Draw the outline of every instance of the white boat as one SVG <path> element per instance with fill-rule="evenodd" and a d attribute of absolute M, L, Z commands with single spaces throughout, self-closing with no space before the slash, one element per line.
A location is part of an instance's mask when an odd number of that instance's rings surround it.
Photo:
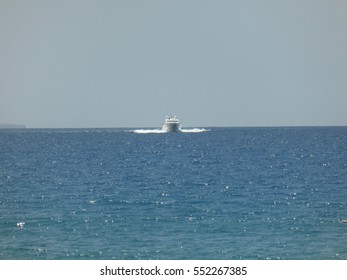
<path fill-rule="evenodd" d="M 180 132 L 181 130 L 181 125 L 179 121 L 176 117 L 177 116 L 166 116 L 165 122 L 164 123 L 162 127 L 162 130 L 166 132 Z"/>

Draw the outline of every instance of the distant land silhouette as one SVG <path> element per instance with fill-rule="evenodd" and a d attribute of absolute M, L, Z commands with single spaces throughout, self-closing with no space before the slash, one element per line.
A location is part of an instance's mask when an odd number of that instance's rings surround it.
<path fill-rule="evenodd" d="M 24 125 L 8 124 L 1 124 L 0 122 L 0 129 L 23 129 L 27 127 Z"/>

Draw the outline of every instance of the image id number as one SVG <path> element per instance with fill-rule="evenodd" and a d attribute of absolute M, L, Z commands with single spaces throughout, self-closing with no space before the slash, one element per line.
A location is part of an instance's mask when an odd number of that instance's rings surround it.
<path fill-rule="evenodd" d="M 194 267 L 194 275 L 246 275 L 247 273 L 247 267 Z"/>

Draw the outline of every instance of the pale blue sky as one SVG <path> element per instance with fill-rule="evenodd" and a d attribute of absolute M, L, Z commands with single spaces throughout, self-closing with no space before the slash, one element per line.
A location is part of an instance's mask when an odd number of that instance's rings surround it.
<path fill-rule="evenodd" d="M 30 127 L 160 127 L 166 114 L 174 113 L 181 119 L 183 126 L 205 127 L 212 126 L 347 125 L 347 0 L 193 0 L 68 0 L 64 1 L 34 0 L 0 0 L 0 123 L 24 124 Z"/>

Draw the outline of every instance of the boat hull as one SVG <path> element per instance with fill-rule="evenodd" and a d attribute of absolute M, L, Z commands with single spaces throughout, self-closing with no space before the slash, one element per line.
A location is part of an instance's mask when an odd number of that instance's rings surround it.
<path fill-rule="evenodd" d="M 163 131 L 170 132 L 179 132 L 181 131 L 181 127 L 180 123 L 165 123 L 162 128 Z"/>

